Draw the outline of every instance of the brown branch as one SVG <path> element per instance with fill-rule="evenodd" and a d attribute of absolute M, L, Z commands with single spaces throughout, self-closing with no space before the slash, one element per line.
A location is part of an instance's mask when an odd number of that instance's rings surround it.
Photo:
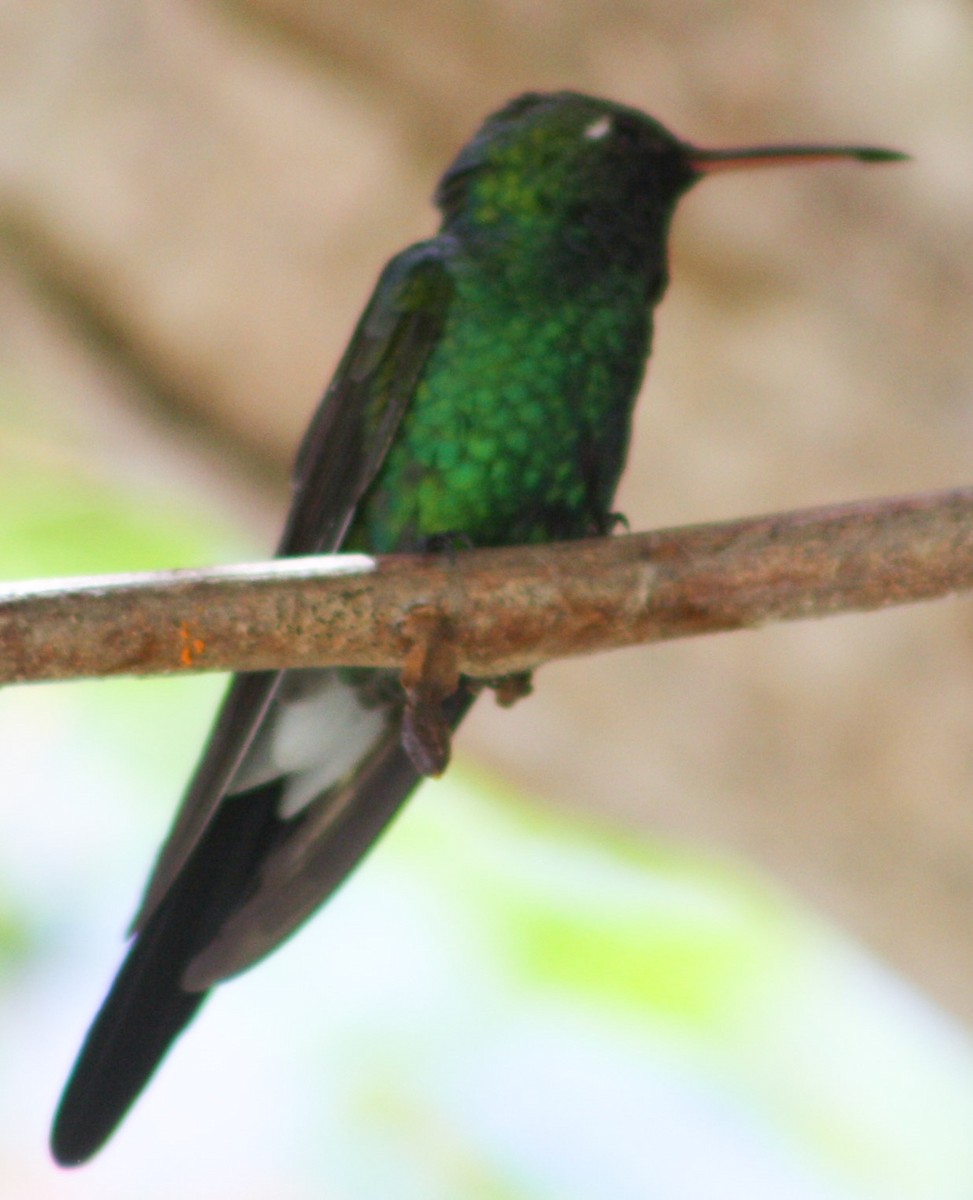
<path fill-rule="evenodd" d="M 651 641 L 930 599 L 973 587 L 973 487 L 932 494 L 856 503 L 707 525 L 572 543 L 418 556 L 304 558 L 240 567 L 27 583 L 0 588 L 0 682 L 212 670 L 251 670 L 320 665 L 400 667 L 413 643 L 407 631 L 417 608 L 443 619 L 455 639 L 459 670 L 485 678 L 527 669 L 547 660 Z"/>

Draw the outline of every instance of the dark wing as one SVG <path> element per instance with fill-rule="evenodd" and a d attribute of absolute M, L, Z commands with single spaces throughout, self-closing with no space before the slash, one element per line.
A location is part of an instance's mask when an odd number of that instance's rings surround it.
<path fill-rule="evenodd" d="M 285 822 L 277 818 L 266 823 L 273 835 L 265 840 L 242 900 L 190 960 L 181 978 L 183 988 L 199 992 L 246 968 L 275 948 L 335 890 L 373 845 L 422 777 L 400 741 L 400 706 L 388 714 L 386 726 L 352 776 L 312 802 L 302 814 Z M 445 717 L 455 729 L 475 697 L 463 681 L 455 694 L 444 703 Z M 231 797 L 221 811 L 235 808 L 238 798 Z M 272 803 L 279 807 L 279 793 L 269 792 Z M 239 799 L 245 807 L 251 799 L 242 795 Z M 265 798 L 259 792 L 254 797 L 259 804 Z"/>
<path fill-rule="evenodd" d="M 442 237 L 411 247 L 388 263 L 302 442 L 296 461 L 292 504 L 277 551 L 278 557 L 325 553 L 339 549 L 361 499 L 378 472 L 443 325 L 453 290 L 446 263 L 452 242 Z M 237 675 L 231 683 L 206 750 L 152 874 L 131 931 L 140 930 L 167 891 L 212 818 L 236 770 L 253 741 L 281 680 L 280 672 Z"/>
<path fill-rule="evenodd" d="M 455 246 L 452 239 L 443 235 L 412 247 L 389 262 L 364 313 L 329 388 L 302 441 L 295 464 L 294 498 L 277 552 L 280 557 L 331 552 L 340 546 L 362 497 L 378 472 L 443 326 L 453 294 L 453 284 L 446 265 Z"/>
<path fill-rule="evenodd" d="M 310 671 L 239 675 L 231 685 L 209 744 L 152 877 L 128 955 L 86 1037 L 56 1113 L 51 1143 L 55 1158 L 65 1166 L 80 1163 L 97 1151 L 125 1114 L 176 1037 L 196 1013 L 212 983 L 248 965 L 279 943 L 336 887 L 368 849 L 419 780 L 400 744 L 398 703 L 369 708 L 337 671 Z M 365 491 L 376 475 L 445 321 L 452 290 L 445 260 L 450 245 L 439 239 L 406 251 L 387 267 L 306 437 L 298 459 L 293 505 L 279 553 L 325 552 L 339 547 Z M 471 700 L 465 689 L 450 700 L 450 714 L 457 723 Z M 298 747 L 294 768 L 275 762 L 282 730 L 286 758 Z"/>

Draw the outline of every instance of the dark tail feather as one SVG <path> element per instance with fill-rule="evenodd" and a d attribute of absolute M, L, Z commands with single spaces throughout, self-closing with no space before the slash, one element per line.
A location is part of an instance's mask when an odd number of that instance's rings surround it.
<path fill-rule="evenodd" d="M 280 825 L 274 818 L 279 789 L 276 783 L 224 804 L 177 884 L 136 939 L 85 1040 L 59 1104 L 52 1131 L 51 1148 L 55 1161 L 64 1166 L 79 1165 L 92 1156 L 107 1140 L 148 1081 L 172 1043 L 198 1010 L 208 993 L 184 991 L 180 981 L 188 963 L 238 905 L 253 873 L 254 864 L 268 848 L 268 838 Z"/>
<path fill-rule="evenodd" d="M 139 938 L 87 1036 L 58 1107 L 51 1135 L 51 1151 L 61 1166 L 79 1166 L 97 1152 L 118 1125 L 162 1059 L 172 1041 L 192 1018 L 208 993 L 186 993 L 180 989 L 177 979 L 182 960 L 175 969 Z"/>
<path fill-rule="evenodd" d="M 343 880 L 379 836 L 419 780 L 416 769 L 397 742 L 390 751 L 379 746 L 362 771 L 354 804 L 316 830 L 314 809 L 287 821 L 277 817 L 283 783 L 279 779 L 226 799 L 159 906 L 136 937 L 124 963 L 85 1040 L 58 1107 L 51 1136 L 52 1156 L 63 1166 L 80 1165 L 98 1151 L 119 1124 L 175 1040 L 205 1000 L 207 990 L 189 991 L 182 985 L 191 963 L 198 974 L 202 963 L 202 985 L 242 970 L 285 939 Z M 300 839 L 304 821 L 312 824 L 305 832 L 319 835 L 300 847 L 305 871 L 283 880 L 284 896 L 264 898 L 269 907 L 261 908 L 261 875 L 275 861 L 274 850 L 287 851 L 290 837 Z M 448 720 L 456 727 L 475 696 L 465 684 L 444 705 Z M 245 923 L 246 946 L 241 954 L 227 952 L 221 943 L 235 931 L 234 916 Z M 252 924 L 270 921 L 272 937 L 254 940 Z M 211 973 L 203 951 L 224 955 L 219 972 Z"/>

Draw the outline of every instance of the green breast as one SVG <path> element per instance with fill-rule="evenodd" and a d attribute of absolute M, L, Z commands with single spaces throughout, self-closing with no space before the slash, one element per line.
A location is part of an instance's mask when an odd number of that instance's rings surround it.
<path fill-rule="evenodd" d="M 619 271 L 569 295 L 539 295 L 528 286 L 511 286 L 510 280 L 484 280 L 475 269 L 457 272 L 455 294 L 446 323 L 380 473 L 364 501 L 349 543 L 379 553 L 415 547 L 436 534 L 461 535 L 476 545 L 516 544 L 596 533 L 607 514 L 626 451 L 632 404 L 644 369 L 650 330 L 644 285 Z"/>

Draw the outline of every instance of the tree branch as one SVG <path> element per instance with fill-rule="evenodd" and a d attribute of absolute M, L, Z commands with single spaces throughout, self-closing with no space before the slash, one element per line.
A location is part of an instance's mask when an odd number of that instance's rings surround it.
<path fill-rule="evenodd" d="M 430 612 L 449 629 L 457 648 L 459 669 L 470 676 L 491 677 L 525 670 L 547 660 L 659 640 L 931 599 L 973 587 L 973 487 L 932 494 L 878 500 L 642 534 L 539 546 L 457 552 L 453 555 L 323 556 L 223 568 L 32 582 L 0 587 L 0 683 L 209 670 L 252 670 L 329 665 L 400 667 L 413 642 L 408 632 L 417 611 Z"/>

